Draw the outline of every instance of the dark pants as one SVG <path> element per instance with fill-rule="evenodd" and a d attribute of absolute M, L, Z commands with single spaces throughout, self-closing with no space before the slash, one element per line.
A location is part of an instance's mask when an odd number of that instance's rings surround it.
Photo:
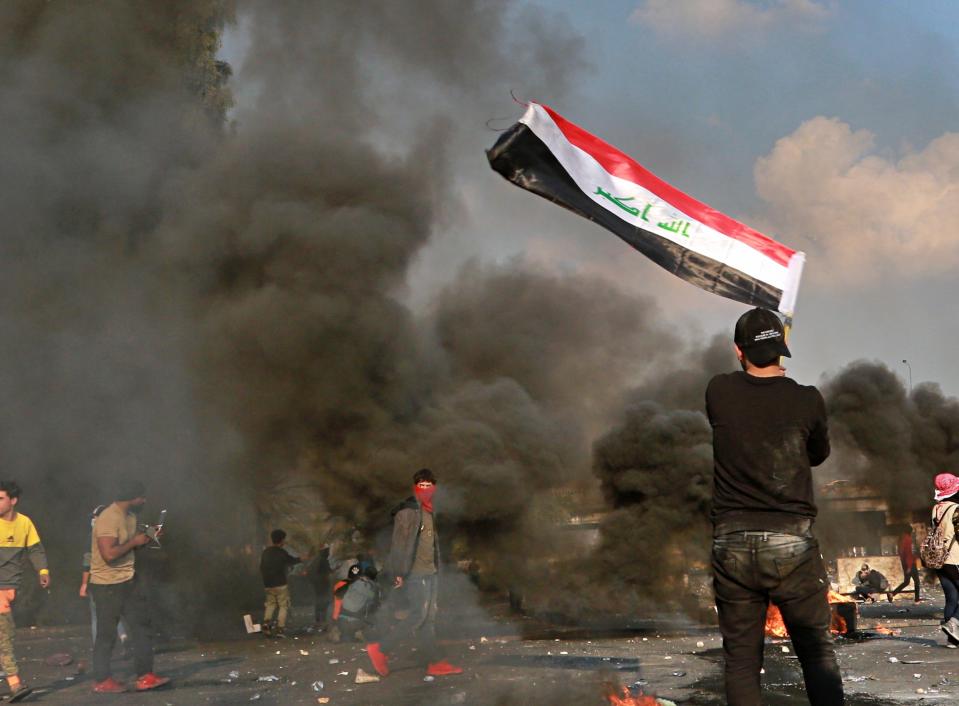
<path fill-rule="evenodd" d="M 855 587 L 854 592 L 858 598 L 865 600 L 871 597 L 871 594 L 878 593 L 886 593 L 883 589 L 868 585 L 860 585 Z"/>
<path fill-rule="evenodd" d="M 816 706 L 836 706 L 844 703 L 842 683 L 829 628 L 831 617 L 826 595 L 829 587 L 817 542 L 814 538 L 767 532 L 736 532 L 715 537 L 713 545 L 712 562 L 715 596 L 725 658 L 725 681 L 728 706 L 761 706 L 761 670 L 763 662 L 765 618 L 770 600 L 779 608 L 803 670 L 808 698 Z"/>
<path fill-rule="evenodd" d="M 904 581 L 892 591 L 893 595 L 900 593 L 912 580 L 914 582 L 915 592 L 915 601 L 920 601 L 920 578 L 917 565 L 914 563 L 910 571 L 904 571 Z"/>
<path fill-rule="evenodd" d="M 959 618 L 957 614 L 959 611 L 959 566 L 951 564 L 946 564 L 936 571 L 945 595 L 945 602 L 943 622 L 947 621 L 951 618 L 955 617 Z"/>
<path fill-rule="evenodd" d="M 439 659 L 435 631 L 437 600 L 438 574 L 430 575 L 411 575 L 405 579 L 403 588 L 409 611 L 407 617 L 391 627 L 385 624 L 390 618 L 392 611 L 390 606 L 380 610 L 377 628 L 382 650 L 388 654 L 395 652 L 397 647 L 403 642 L 412 641 L 417 648 L 417 656 L 429 663 L 435 662 Z"/>
<path fill-rule="evenodd" d="M 325 582 L 318 582 L 314 583 L 314 619 L 316 624 L 322 624 L 327 622 L 328 613 L 332 600 L 332 589 L 329 580 Z"/>
<path fill-rule="evenodd" d="M 144 582 L 135 577 L 128 581 L 116 584 L 90 584 L 89 587 L 97 608 L 97 636 L 94 644 L 93 663 L 93 674 L 95 681 L 99 682 L 111 676 L 110 662 L 117 635 L 117 624 L 122 616 L 128 627 L 133 647 L 135 673 L 138 677 L 153 672 L 153 649 L 149 607 Z"/>

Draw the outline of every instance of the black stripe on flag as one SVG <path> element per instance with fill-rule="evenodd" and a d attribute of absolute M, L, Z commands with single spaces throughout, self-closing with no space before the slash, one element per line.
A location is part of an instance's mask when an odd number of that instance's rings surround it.
<path fill-rule="evenodd" d="M 748 305 L 778 309 L 782 291 L 717 261 L 694 252 L 655 234 L 627 223 L 597 204 L 582 191 L 544 143 L 524 123 L 516 123 L 503 133 L 487 154 L 491 167 L 510 182 L 566 208 L 594 222 L 612 232 L 655 263 L 679 277 L 703 289 Z"/>

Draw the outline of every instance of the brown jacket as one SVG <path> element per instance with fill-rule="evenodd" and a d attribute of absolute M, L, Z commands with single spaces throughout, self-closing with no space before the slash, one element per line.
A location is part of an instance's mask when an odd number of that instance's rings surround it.
<path fill-rule="evenodd" d="M 390 552 L 385 565 L 387 575 L 405 577 L 410 573 L 415 556 L 417 544 L 422 526 L 422 510 L 415 497 L 411 496 L 393 510 L 393 531 Z M 440 566 L 439 542 L 435 527 L 435 513 L 434 516 L 434 556 L 436 568 Z"/>

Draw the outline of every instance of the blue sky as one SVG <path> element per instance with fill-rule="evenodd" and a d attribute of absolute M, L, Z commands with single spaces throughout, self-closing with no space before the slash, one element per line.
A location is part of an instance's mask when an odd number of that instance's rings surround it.
<path fill-rule="evenodd" d="M 524 97 L 548 103 L 564 115 L 636 157 L 643 164 L 691 194 L 809 253 L 807 272 L 798 307 L 791 374 L 808 383 L 861 357 L 883 361 L 905 376 L 902 358 L 910 359 L 916 381 L 935 380 L 950 394 L 959 394 L 959 375 L 952 363 L 959 336 L 954 310 L 959 288 L 953 275 L 959 260 L 959 216 L 947 217 L 959 200 L 959 152 L 943 147 L 917 158 L 932 142 L 959 129 L 957 47 L 959 4 L 951 2 L 748 2 L 744 0 L 710 0 L 714 7 L 740 13 L 728 27 L 689 26 L 679 10 L 658 24 L 648 21 L 653 3 L 621 0 L 595 4 L 556 0 L 541 5 L 543 13 L 562 13 L 584 40 L 585 69 L 570 92 L 555 97 L 532 77 Z M 488 255 L 535 252 L 544 238 L 558 237 L 548 256 L 573 270 L 606 273 L 625 287 L 653 294 L 679 327 L 701 336 L 728 330 L 742 307 L 698 292 L 650 266 L 611 238 L 604 243 L 589 225 L 544 203 L 523 204 L 509 215 L 523 224 L 499 222 L 495 228 L 510 235 L 488 241 Z M 800 144 L 797 129 L 818 117 L 832 119 L 851 133 L 837 147 L 867 142 L 850 164 L 831 164 L 829 152 L 800 164 L 780 158 L 773 202 L 761 198 L 754 171 L 758 160 L 769 156 L 780 139 Z M 904 211 L 894 227 L 886 228 L 861 217 L 864 210 L 885 208 L 886 196 Z M 835 187 L 820 184 L 810 194 L 802 187 L 803 176 L 823 168 L 835 168 Z M 801 214 L 807 209 L 822 213 L 809 242 Z M 488 198 L 515 202 L 527 196 L 498 190 Z M 698 1 L 669 0 L 668 5 L 694 13 Z M 877 253 L 863 262 L 855 256 L 859 246 Z M 812 145 L 828 145 L 827 135 L 809 137 Z M 926 189 L 929 170 L 938 175 Z"/>
<path fill-rule="evenodd" d="M 457 218 L 441 227 L 408 276 L 409 301 L 424 307 L 465 260 L 501 261 L 519 257 L 546 267 L 606 277 L 627 290 L 653 296 L 677 329 L 695 338 L 730 331 L 743 306 L 701 292 L 659 270 L 615 238 L 583 220 L 506 184 L 490 171 L 482 153 L 497 137 L 484 123 L 493 117 L 503 128 L 522 113 L 508 93 L 544 103 L 623 150 L 679 188 L 809 255 L 798 304 L 790 374 L 811 384 L 848 363 L 862 358 L 882 361 L 905 376 L 902 358 L 911 360 L 915 381 L 936 381 L 950 394 L 959 394 L 959 374 L 952 362 L 959 340 L 954 303 L 959 296 L 959 75 L 956 49 L 959 32 L 959 4 L 950 0 L 609 0 L 590 4 L 575 0 L 517 2 L 515 11 L 537 15 L 545 29 L 563 23 L 580 38 L 581 62 L 570 62 L 564 86 L 520 64 L 496 86 L 476 87 L 477 98 L 454 117 L 462 131 L 451 149 L 462 202 Z M 242 30 L 228 35 L 223 55 L 240 68 L 244 54 Z"/>

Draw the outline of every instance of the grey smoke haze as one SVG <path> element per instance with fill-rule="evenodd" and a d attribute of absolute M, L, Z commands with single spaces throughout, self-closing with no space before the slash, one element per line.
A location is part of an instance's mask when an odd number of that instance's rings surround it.
<path fill-rule="evenodd" d="M 602 575 L 612 589 L 651 586 L 646 561 L 663 559 L 663 546 L 684 547 L 701 522 L 709 489 L 708 430 L 700 408 L 707 377 L 733 365 L 723 337 L 692 351 L 661 318 L 652 299 L 627 295 L 600 279 L 551 273 L 524 262 L 472 264 L 435 275 L 448 283 L 424 313 L 403 304 L 408 275 L 427 242 L 468 210 L 457 174 L 461 160 L 478 160 L 492 136 L 482 126 L 512 87 L 545 100 L 568 89 L 581 66 L 580 42 L 559 17 L 511 3 L 419 3 L 415 14 L 396 3 L 379 2 L 358 16 L 347 3 L 241 3 L 236 12 L 250 33 L 250 50 L 233 75 L 215 60 L 218 32 L 234 15 L 232 4 L 212 2 L 3 3 L 0 9 L 0 198 L 5 216 L 0 259 L 0 393 L 0 460 L 27 488 L 22 509 L 35 517 L 62 575 L 76 567 L 88 509 L 108 499 L 113 479 L 130 473 L 148 480 L 153 509 L 169 504 L 177 558 L 211 557 L 222 543 L 257 543 L 263 523 L 301 512 L 317 523 L 331 515 L 373 530 L 388 521 L 387 508 L 406 493 L 413 469 L 435 467 L 465 554 L 495 563 L 498 584 L 549 582 L 527 558 L 567 549 L 538 516 L 546 491 L 566 483 L 589 485 L 592 465 L 615 512 L 604 524 L 600 552 L 577 570 L 580 590 Z M 850 447 L 885 464 L 886 440 L 870 437 L 874 410 L 910 449 L 887 456 L 923 470 L 954 459 L 951 429 L 957 403 L 920 387 L 909 404 L 898 400 L 894 387 L 843 374 L 828 398 Z M 250 95 L 223 126 L 233 86 Z M 890 493 L 916 484 L 890 480 Z"/>
<path fill-rule="evenodd" d="M 197 3 L 4 4 L 2 61 L 5 160 L 0 175 L 5 210 L 3 323 L 4 461 L 28 488 L 23 509 L 32 509 L 60 566 L 75 566 L 87 508 L 109 499 L 114 479 L 127 474 L 147 478 L 155 507 L 171 504 L 173 531 L 205 541 L 180 543 L 181 557 L 216 554 L 218 544 L 258 541 L 257 517 L 282 516 L 284 499 L 273 488 L 307 486 L 328 512 L 375 529 L 419 465 L 435 466 L 447 488 L 450 513 L 460 524 L 487 528 L 468 537 L 495 537 L 515 530 L 535 493 L 568 480 L 586 468 L 584 425 L 601 417 L 601 409 L 577 419 L 560 375 L 531 373 L 555 360 L 570 373 L 585 374 L 569 350 L 557 303 L 567 296 L 570 316 L 589 321 L 575 338 L 578 352 L 633 373 L 626 344 L 602 354 L 616 325 L 644 327 L 649 301 L 636 304 L 599 283 L 531 274 L 526 288 L 533 303 L 555 297 L 553 317 L 538 326 L 538 335 L 556 342 L 547 359 L 531 346 L 512 353 L 478 375 L 462 343 L 481 331 L 456 330 L 459 312 L 488 317 L 486 333 L 506 339 L 518 332 L 493 289 L 525 275 L 519 265 L 463 274 L 477 302 L 451 292 L 435 318 L 417 319 L 400 301 L 406 273 L 418 251 L 457 208 L 450 153 L 483 124 L 484 97 L 539 71 L 557 87 L 577 68 L 576 39 L 562 27 L 507 3 L 422 6 L 415 16 L 385 2 L 359 20 L 343 7 L 295 2 L 239 6 L 251 30 L 250 52 L 236 79 L 257 86 L 257 98 L 237 111 L 229 131 L 220 129 L 229 103 L 228 68 L 216 63 L 217 31 L 233 16 L 231 4 Z M 594 394 L 616 388 L 613 376 L 604 374 Z M 465 113 L 475 125 L 456 125 Z"/>

